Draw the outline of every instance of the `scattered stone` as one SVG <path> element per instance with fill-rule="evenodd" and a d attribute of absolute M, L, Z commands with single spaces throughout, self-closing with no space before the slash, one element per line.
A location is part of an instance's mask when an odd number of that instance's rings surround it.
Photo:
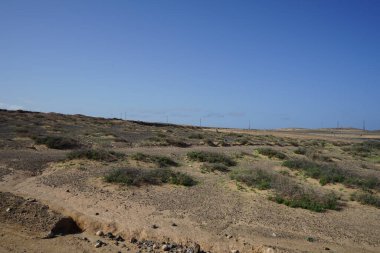
<path fill-rule="evenodd" d="M 46 236 L 41 239 L 50 239 L 55 237 L 55 236 L 53 232 L 49 232 Z"/>
<path fill-rule="evenodd" d="M 163 244 L 162 246 L 162 250 L 167 251 L 171 250 L 170 249 L 169 245 L 167 244 Z"/>
<path fill-rule="evenodd" d="M 124 242 L 125 241 L 124 238 L 123 238 L 119 235 L 114 239 L 119 242 Z"/>
<path fill-rule="evenodd" d="M 103 236 L 104 235 L 103 231 L 100 230 L 96 232 L 96 235 L 99 236 Z"/>
<path fill-rule="evenodd" d="M 95 248 L 99 248 L 106 245 L 107 244 L 101 241 L 102 240 L 97 240 L 95 246 Z"/>
<path fill-rule="evenodd" d="M 324 250 L 329 251 L 330 249 L 331 248 L 325 247 Z"/>
<path fill-rule="evenodd" d="M 94 214 L 97 216 L 100 214 L 97 212 Z"/>
<path fill-rule="evenodd" d="M 231 250 L 231 253 L 239 253 L 239 250 L 233 249 L 235 250 Z"/>
<path fill-rule="evenodd" d="M 226 238 L 230 239 L 234 236 L 226 234 L 226 236 L 225 234 Z"/>
<path fill-rule="evenodd" d="M 278 236 L 274 233 L 272 233 L 272 236 L 274 237 Z"/>
<path fill-rule="evenodd" d="M 269 247 L 267 248 L 266 248 L 264 252 L 267 253 L 275 253 L 274 249 L 270 247 Z"/>
<path fill-rule="evenodd" d="M 109 239 L 113 239 L 116 237 L 110 232 L 108 232 L 105 236 L 109 238 Z"/>
<path fill-rule="evenodd" d="M 153 244 L 153 249 L 159 249 L 161 247 L 157 244 Z"/>
<path fill-rule="evenodd" d="M 120 244 L 118 243 L 120 242 L 116 241 L 113 243 L 117 246 Z"/>
<path fill-rule="evenodd" d="M 133 236 L 130 240 L 130 242 L 134 244 L 138 242 L 138 240 L 134 237 Z"/>
<path fill-rule="evenodd" d="M 157 229 L 158 227 L 158 226 L 154 224 L 151 226 L 153 229 Z"/>
<path fill-rule="evenodd" d="M 194 243 L 194 253 L 200 253 L 201 249 L 200 251 L 200 245 L 196 243 Z M 237 251 L 236 253 L 238 253 Z"/>
<path fill-rule="evenodd" d="M 176 227 L 178 225 L 175 223 L 173 223 L 170 225 Z"/>
<path fill-rule="evenodd" d="M 29 198 L 28 197 L 27 202 L 32 203 L 33 203 L 38 201 L 34 198 Z"/>
<path fill-rule="evenodd" d="M 68 189 L 65 191 L 68 193 L 71 191 Z"/>
<path fill-rule="evenodd" d="M 7 207 L 6 212 L 8 212 L 8 213 L 12 211 L 12 208 L 8 208 Z"/>
<path fill-rule="evenodd" d="M 312 237 L 307 237 L 307 241 L 310 242 L 314 242 L 314 238 Z"/>

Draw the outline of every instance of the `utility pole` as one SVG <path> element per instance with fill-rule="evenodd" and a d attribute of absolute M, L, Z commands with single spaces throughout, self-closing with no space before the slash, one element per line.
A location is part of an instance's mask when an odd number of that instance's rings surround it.
<path fill-rule="evenodd" d="M 337 129 L 339 129 L 339 121 L 337 121 Z"/>
<path fill-rule="evenodd" d="M 365 120 L 363 120 L 363 131 L 366 131 Z"/>
<path fill-rule="evenodd" d="M 251 121 L 249 119 L 249 126 L 248 128 L 250 131 L 251 127 Z"/>
<path fill-rule="evenodd" d="M 166 123 L 168 123 L 168 116 L 166 116 Z"/>
<path fill-rule="evenodd" d="M 202 118 L 200 118 L 200 119 L 199 123 L 200 121 L 199 126 L 202 127 Z"/>

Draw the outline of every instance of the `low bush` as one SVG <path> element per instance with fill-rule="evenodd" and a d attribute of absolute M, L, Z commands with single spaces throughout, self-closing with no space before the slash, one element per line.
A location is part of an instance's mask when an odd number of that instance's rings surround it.
<path fill-rule="evenodd" d="M 169 147 L 170 146 L 180 147 L 184 148 L 189 147 L 192 145 L 181 140 L 169 138 L 166 139 L 165 140 L 165 141 Z"/>
<path fill-rule="evenodd" d="M 373 177 L 366 177 L 355 174 L 351 172 L 346 171 L 333 165 L 322 164 L 310 161 L 303 159 L 291 159 L 283 162 L 283 166 L 293 169 L 300 170 L 304 172 L 306 176 L 314 178 L 319 180 L 320 184 L 323 185 L 330 183 L 342 183 L 348 186 L 358 186 L 363 188 L 374 189 L 380 189 L 380 182 L 377 178 Z"/>
<path fill-rule="evenodd" d="M 147 170 L 128 168 L 114 170 L 106 174 L 104 178 L 106 182 L 113 183 L 117 183 L 126 185 L 139 186 L 146 184 L 149 185 L 160 185 L 166 183 L 178 185 L 188 186 L 192 186 L 196 184 L 196 182 L 193 178 L 186 174 L 179 172 L 175 172 L 167 168 L 163 168 L 157 169 Z"/>
<path fill-rule="evenodd" d="M 273 175 L 264 171 L 259 169 L 255 170 L 251 169 L 238 169 L 233 171 L 232 171 L 230 175 L 231 179 L 235 180 L 239 182 L 242 182 L 251 187 L 257 188 L 261 190 L 267 189 L 271 188 L 271 184 L 273 181 Z"/>
<path fill-rule="evenodd" d="M 300 147 L 295 150 L 294 151 L 295 154 L 304 155 L 306 154 L 307 150 L 306 148 Z"/>
<path fill-rule="evenodd" d="M 55 149 L 73 149 L 81 147 L 80 143 L 78 141 L 71 138 L 64 137 L 58 136 L 42 136 L 44 137 L 38 136 L 40 137 L 34 137 L 36 144 L 43 144 L 50 148 Z"/>
<path fill-rule="evenodd" d="M 282 160 L 287 158 L 287 156 L 283 153 L 279 151 L 269 148 L 260 148 L 256 150 L 258 151 L 258 153 L 262 155 L 266 156 L 270 158 L 274 157 Z"/>
<path fill-rule="evenodd" d="M 220 153 L 207 152 L 203 151 L 192 151 L 187 153 L 187 158 L 193 161 L 203 162 L 214 163 L 220 163 L 225 165 L 226 166 L 235 166 L 236 162 L 231 158 L 230 157 Z"/>
<path fill-rule="evenodd" d="M 326 193 L 320 192 L 308 187 L 299 185 L 293 180 L 285 176 L 259 169 L 239 169 L 231 172 L 231 178 L 239 182 L 245 183 L 247 185 L 262 190 L 271 189 L 275 193 L 269 197 L 270 200 L 295 208 L 301 208 L 319 212 L 325 211 L 327 209 L 335 210 L 338 209 L 338 197 L 333 193 Z"/>
<path fill-rule="evenodd" d="M 178 163 L 171 159 L 171 158 L 163 156 L 149 155 L 142 153 L 136 153 L 131 155 L 131 159 L 144 162 L 153 163 L 160 167 L 178 166 Z"/>
<path fill-rule="evenodd" d="M 199 133 L 195 133 L 190 135 L 187 137 L 190 139 L 202 139 L 205 137 L 201 134 Z"/>
<path fill-rule="evenodd" d="M 122 153 L 117 152 L 113 151 L 102 150 L 98 149 L 99 150 L 93 149 L 85 149 L 83 150 L 79 150 L 71 151 L 71 152 L 67 154 L 67 158 L 70 159 L 87 159 L 91 160 L 104 161 L 111 162 L 116 161 L 126 156 Z"/>
<path fill-rule="evenodd" d="M 372 193 L 368 192 L 356 192 L 351 195 L 351 200 L 354 200 L 366 205 L 370 205 L 380 208 L 380 197 Z"/>
<path fill-rule="evenodd" d="M 201 167 L 201 171 L 204 172 L 216 172 L 214 171 L 226 172 L 230 170 L 227 166 L 221 163 L 204 163 Z"/>
<path fill-rule="evenodd" d="M 380 151 L 380 141 L 369 140 L 371 141 L 366 141 L 359 143 L 352 144 L 351 146 L 343 148 L 343 150 L 348 152 L 351 154 L 356 156 L 367 157 L 371 156 L 371 154 L 375 152 Z"/>

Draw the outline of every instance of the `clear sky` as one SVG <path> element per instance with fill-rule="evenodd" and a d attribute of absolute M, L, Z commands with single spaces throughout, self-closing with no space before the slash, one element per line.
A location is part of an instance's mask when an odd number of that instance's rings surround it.
<path fill-rule="evenodd" d="M 112 117 L 126 116 L 130 119 L 191 124 L 198 125 L 200 117 L 205 126 L 238 127 L 247 128 L 250 120 L 252 128 L 305 127 L 309 128 L 336 127 L 338 120 L 341 126 L 361 127 L 364 119 L 369 129 L 380 129 L 380 0 L 253 0 L 239 1 L 205 0 L 193 1 L 166 0 L 58 1 L 52 0 L 40 1 L 0 0 L 0 108 L 19 109 Z"/>

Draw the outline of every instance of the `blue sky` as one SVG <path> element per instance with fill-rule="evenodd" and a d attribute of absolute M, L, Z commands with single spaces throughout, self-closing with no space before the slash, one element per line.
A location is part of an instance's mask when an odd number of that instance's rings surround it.
<path fill-rule="evenodd" d="M 309 1 L 301 0 L 223 1 L 219 0 L 181 1 L 174 0 L 150 1 L 57 1 L 53 0 L 39 1 L 1 0 L 0 8 L 0 107 L 6 108 L 112 117 L 126 116 L 131 119 L 192 124 L 198 125 L 201 117 L 203 125 L 212 126 L 247 128 L 250 120 L 252 128 L 306 127 L 310 128 L 335 127 L 338 120 L 341 126 L 361 127 L 364 119 L 369 129 L 380 129 L 380 0 L 317 0 Z"/>

